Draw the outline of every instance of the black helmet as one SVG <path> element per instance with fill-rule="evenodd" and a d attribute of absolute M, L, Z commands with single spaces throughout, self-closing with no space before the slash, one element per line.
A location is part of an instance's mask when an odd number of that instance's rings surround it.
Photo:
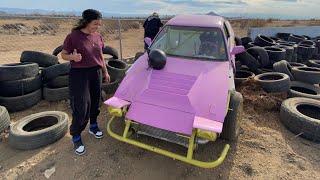
<path fill-rule="evenodd" d="M 157 49 L 153 49 L 155 50 L 151 50 L 149 54 L 149 57 L 148 61 L 149 67 L 154 68 L 152 69 L 160 70 L 164 68 L 166 64 L 166 56 L 165 52 L 162 52 L 164 51 Z"/>

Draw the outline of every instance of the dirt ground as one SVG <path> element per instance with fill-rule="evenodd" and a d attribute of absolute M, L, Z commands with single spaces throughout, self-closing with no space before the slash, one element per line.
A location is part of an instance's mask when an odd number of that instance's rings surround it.
<path fill-rule="evenodd" d="M 35 150 L 27 151 L 16 150 L 9 147 L 6 136 L 0 143 L 0 179 L 46 179 L 44 175 L 45 170 L 55 167 L 55 173 L 49 178 L 54 179 L 149 179 L 248 179 L 320 179 L 320 145 L 303 139 L 288 131 L 279 121 L 279 108 L 282 100 L 286 98 L 286 94 L 267 94 L 251 83 L 237 88 L 244 95 L 244 109 L 243 118 L 240 124 L 241 129 L 238 141 L 231 144 L 231 150 L 223 164 L 214 169 L 202 169 L 150 152 L 132 146 L 118 141 L 107 135 L 101 140 L 94 139 L 87 131 L 83 132 L 83 139 L 87 149 L 87 153 L 81 157 L 74 155 L 72 149 L 71 138 L 68 134 L 59 141 L 46 147 Z M 34 113 L 49 110 L 55 110 L 67 112 L 71 116 L 67 101 L 52 103 L 43 101 L 29 110 L 11 114 L 13 123 L 24 116 Z M 195 157 L 201 159 L 213 159 L 218 156 L 226 142 L 220 140 L 201 147 L 196 152 Z M 186 153 L 186 148 L 147 138 L 142 139 L 180 153 Z M 102 112 L 99 118 L 99 122 L 104 131 L 108 117 L 106 108 L 102 105 Z M 119 120 L 116 128 L 123 128 Z"/>
<path fill-rule="evenodd" d="M 214 169 L 202 169 L 126 144 L 113 139 L 105 133 L 105 138 L 98 140 L 88 135 L 87 130 L 83 133 L 83 139 L 87 149 L 87 153 L 81 157 L 74 155 L 70 134 L 53 144 L 36 150 L 25 151 L 15 150 L 8 145 L 6 134 L 2 135 L 0 142 L 0 179 L 46 179 L 44 175 L 46 169 L 56 168 L 50 179 L 152 179 L 200 179 L 306 179 L 320 179 L 320 145 L 303 139 L 287 130 L 279 121 L 279 109 L 281 101 L 286 98 L 284 94 L 278 94 L 268 95 L 250 83 L 237 89 L 243 94 L 245 100 L 243 118 L 240 124 L 241 132 L 237 142 L 231 144 L 231 150 L 223 164 Z M 21 51 L 26 50 L 38 50 L 46 52 L 50 52 L 63 41 L 65 35 L 53 36 L 45 35 L 41 36 L 21 35 L 1 35 L 0 48 L 0 63 L 18 62 Z M 51 103 L 44 101 L 25 111 L 10 114 L 13 122 L 33 113 L 51 110 L 63 111 L 68 113 L 71 123 L 71 112 L 67 101 Z M 143 48 L 143 34 L 141 29 L 124 31 L 124 56 L 131 56 Z M 208 158 L 212 160 L 219 155 L 226 141 L 219 140 L 216 142 L 200 147 L 195 154 L 195 158 L 204 159 Z M 143 137 L 143 140 L 180 153 L 187 153 L 185 148 L 156 140 Z M 108 119 L 107 108 L 103 106 L 98 122 L 105 132 L 105 125 Z M 245 36 L 247 29 L 241 27 L 241 22 L 233 22 L 234 28 L 238 36 Z M 292 24 L 292 21 L 268 22 L 263 26 L 283 26 Z M 118 47 L 119 40 L 110 38 L 107 42 L 114 47 Z M 309 22 L 294 22 L 298 25 L 305 25 Z M 117 128 L 123 128 L 118 120 Z"/>

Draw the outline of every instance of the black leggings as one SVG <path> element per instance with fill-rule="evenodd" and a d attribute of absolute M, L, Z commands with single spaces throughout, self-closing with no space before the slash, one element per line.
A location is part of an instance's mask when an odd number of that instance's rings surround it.
<path fill-rule="evenodd" d="M 90 124 L 97 123 L 97 118 L 100 112 L 99 107 L 99 102 L 101 97 L 101 93 L 102 73 L 100 67 L 93 67 L 91 68 L 71 68 L 69 76 L 70 103 L 72 111 L 72 117 L 73 115 L 72 123 L 70 127 L 70 133 L 72 136 L 76 135 L 80 135 L 83 130 L 85 129 L 90 117 Z"/>

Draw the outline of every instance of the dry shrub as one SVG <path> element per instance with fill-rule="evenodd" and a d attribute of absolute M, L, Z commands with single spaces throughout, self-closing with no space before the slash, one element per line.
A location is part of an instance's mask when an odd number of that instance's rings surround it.
<path fill-rule="evenodd" d="M 250 81 L 245 82 L 237 88 L 237 92 L 238 91 L 243 94 L 244 100 L 244 105 L 246 106 L 250 106 L 256 110 L 257 111 L 264 111 L 262 112 L 269 111 L 274 111 L 279 112 L 282 101 L 286 99 L 288 94 L 284 93 L 267 93 L 261 88 L 259 84 L 257 84 L 254 80 L 250 80 Z"/>

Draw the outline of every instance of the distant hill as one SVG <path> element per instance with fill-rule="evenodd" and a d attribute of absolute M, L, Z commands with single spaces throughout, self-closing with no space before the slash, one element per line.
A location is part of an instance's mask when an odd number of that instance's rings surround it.
<path fill-rule="evenodd" d="M 77 11 L 54 11 L 38 9 L 29 9 L 11 8 L 1 8 L 0 6 L 0 15 L 54 15 L 73 16 L 81 16 L 81 13 L 83 12 Z M 128 14 L 112 13 L 108 13 L 102 12 L 103 16 L 106 17 L 145 17 L 149 15 L 143 14 Z"/>

